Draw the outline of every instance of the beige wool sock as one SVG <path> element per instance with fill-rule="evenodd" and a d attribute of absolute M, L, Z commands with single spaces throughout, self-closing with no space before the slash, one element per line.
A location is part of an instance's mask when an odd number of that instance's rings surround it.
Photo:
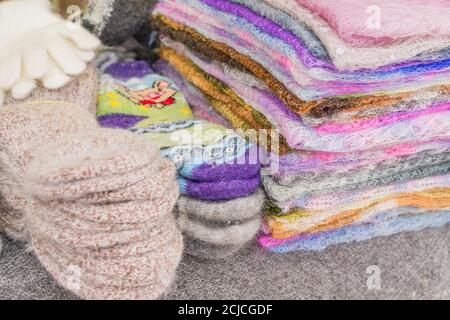
<path fill-rule="evenodd" d="M 61 137 L 52 144 L 36 150 L 34 158 L 25 169 L 25 179 L 29 182 L 26 191 L 33 196 L 25 210 L 26 227 L 39 260 L 58 282 L 83 298 L 94 299 L 154 299 L 160 297 L 171 284 L 182 255 L 183 241 L 172 212 L 179 195 L 173 164 L 161 158 L 154 148 L 139 137 L 120 130 L 96 128 L 88 132 Z M 143 179 L 129 181 L 134 172 L 142 174 Z M 79 277 L 74 287 L 72 270 L 77 270 Z M 106 188 L 112 179 L 117 182 L 113 188 Z M 57 193 L 60 188 L 66 192 Z"/>
<path fill-rule="evenodd" d="M 0 154 L 0 192 L 4 197 L 6 204 L 2 220 L 9 221 L 7 229 L 11 229 L 11 233 L 22 238 L 23 225 L 21 221 L 23 206 L 27 200 L 23 195 L 19 181 L 23 180 L 24 168 L 33 158 L 34 152 L 39 146 L 44 146 L 52 142 L 57 138 L 67 134 L 96 128 L 97 124 L 94 116 L 83 108 L 63 102 L 36 102 L 17 105 L 6 106 L 0 109 Z"/>

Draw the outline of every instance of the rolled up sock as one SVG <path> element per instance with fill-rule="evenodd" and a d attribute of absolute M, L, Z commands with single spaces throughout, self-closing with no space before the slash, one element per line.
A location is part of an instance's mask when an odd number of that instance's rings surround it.
<path fill-rule="evenodd" d="M 261 218 L 259 215 L 251 219 L 244 221 L 234 221 L 227 223 L 219 223 L 210 221 L 202 220 L 185 215 L 177 216 L 177 223 L 182 232 L 187 235 L 194 238 L 211 244 L 220 246 L 224 245 L 237 246 L 248 242 L 255 236 L 259 229 L 261 224 Z"/>
<path fill-rule="evenodd" d="M 118 45 L 135 34 L 146 24 L 147 20 L 148 11 L 152 2 L 148 0 L 89 0 L 88 3 L 86 13 L 83 17 L 83 21 L 86 27 L 92 31 L 95 35 L 99 37 L 103 44 L 110 46 Z"/>
<path fill-rule="evenodd" d="M 21 183 L 24 173 L 24 169 L 33 158 L 37 149 L 50 143 L 56 139 L 67 134 L 81 132 L 98 127 L 94 116 L 86 110 L 70 103 L 54 101 L 38 101 L 17 105 L 11 105 L 4 107 L 0 110 L 0 116 L 2 120 L 0 124 L 0 168 L 1 174 L 0 192 L 5 200 L 5 209 L 2 214 L 2 220 L 7 222 L 6 230 L 15 237 L 23 237 L 24 226 L 22 221 L 24 205 L 26 201 Z"/>
<path fill-rule="evenodd" d="M 260 176 L 258 175 L 250 179 L 242 180 L 226 180 L 211 182 L 199 182 L 182 178 L 180 176 L 178 179 L 181 194 L 194 198 L 209 201 L 221 201 L 234 199 L 248 196 L 255 192 L 260 187 Z"/>
<path fill-rule="evenodd" d="M 265 196 L 263 190 L 258 190 L 257 192 L 245 198 L 241 198 L 228 201 L 216 202 L 209 202 L 193 199 L 185 196 L 181 196 L 177 203 L 175 211 L 177 215 L 177 219 L 180 227 L 184 233 L 185 245 L 185 251 L 190 255 L 204 259 L 222 259 L 234 254 L 238 251 L 255 236 L 258 231 L 262 215 L 262 209 Z"/>
<path fill-rule="evenodd" d="M 257 146 L 253 145 L 241 157 L 232 159 L 233 160 L 220 164 L 213 165 L 205 164 L 198 165 L 188 164 L 183 165 L 178 169 L 178 174 L 184 178 L 187 179 L 198 181 L 210 182 L 220 180 L 225 180 L 231 177 L 238 177 L 241 179 L 250 179 L 258 175 L 261 169 L 261 165 L 257 155 L 258 150 Z"/>
<path fill-rule="evenodd" d="M 159 162 L 174 167 L 160 158 L 155 148 L 146 141 L 130 133 L 117 130 L 100 128 L 84 135 L 82 140 L 76 140 L 77 136 L 67 135 L 39 153 L 39 162 L 34 162 L 29 166 L 27 178 L 35 188 L 34 193 L 43 199 L 54 199 L 75 200 L 95 193 L 113 191 L 129 187 L 140 181 L 152 179 L 160 168 Z M 175 171 L 173 167 L 173 178 Z"/>
<path fill-rule="evenodd" d="M 218 260 L 227 258 L 235 254 L 243 248 L 246 244 L 246 243 L 238 245 L 215 245 L 195 238 L 190 236 L 184 236 L 185 252 L 189 255 L 198 258 L 202 260 Z"/>
<path fill-rule="evenodd" d="M 255 148 L 231 130 L 216 124 L 205 121 L 194 120 L 193 113 L 184 96 L 173 82 L 169 79 L 153 73 L 148 64 L 142 61 L 120 62 L 109 66 L 102 78 L 99 93 L 99 101 L 97 113 L 99 123 L 103 126 L 114 128 L 128 129 L 147 138 L 160 148 L 163 156 L 177 163 L 177 167 L 181 175 L 193 180 L 208 181 L 233 180 L 252 176 L 261 168 L 257 157 L 250 157 L 246 152 Z"/>
<path fill-rule="evenodd" d="M 74 136 L 68 135 L 35 151 L 35 156 L 24 170 L 29 183 L 24 189 L 31 197 L 25 208 L 25 222 L 35 251 L 42 264 L 59 283 L 82 298 L 91 299 L 155 299 L 160 297 L 171 284 L 182 255 L 183 241 L 172 214 L 173 208 L 179 195 L 175 175 L 175 166 L 169 161 L 161 158 L 155 148 L 138 136 L 121 130 L 96 128 Z M 81 198 L 69 200 L 56 197 L 57 193 L 41 192 L 50 184 L 53 188 L 47 189 L 57 191 L 57 186 L 63 184 L 65 189 L 72 190 Z M 108 180 L 116 176 L 124 180 L 124 187 L 109 191 L 102 179 Z M 127 183 L 131 173 L 147 169 L 144 179 Z M 70 186 L 72 184 L 88 188 L 80 191 Z"/>
<path fill-rule="evenodd" d="M 96 258 L 94 249 L 88 256 L 64 254 L 65 248 L 61 249 L 45 239 L 34 238 L 33 245 L 40 261 L 59 283 L 81 297 L 87 299 L 109 299 L 113 300 L 132 299 L 146 300 L 160 298 L 171 284 L 175 276 L 175 271 L 180 261 L 183 243 L 180 233 L 175 231 L 147 241 L 155 248 L 147 254 L 121 258 L 121 261 L 114 257 L 104 257 L 100 259 Z M 129 248 L 132 253 L 137 248 Z"/>
<path fill-rule="evenodd" d="M 177 200 L 176 211 L 178 215 L 188 215 L 195 216 L 202 219 L 219 222 L 238 221 L 251 219 L 257 215 L 262 215 L 262 210 L 264 205 L 265 193 L 260 189 L 253 194 L 247 197 L 239 198 L 227 201 L 205 201 L 192 198 L 186 196 L 182 196 Z"/>

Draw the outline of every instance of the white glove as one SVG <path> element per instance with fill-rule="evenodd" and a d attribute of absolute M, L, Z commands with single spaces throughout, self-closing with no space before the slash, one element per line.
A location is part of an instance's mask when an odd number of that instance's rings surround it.
<path fill-rule="evenodd" d="M 0 2 L 0 107 L 4 101 L 6 94 L 10 91 L 14 99 L 25 99 L 34 89 L 38 80 L 42 81 L 43 86 L 49 89 L 61 88 L 70 81 L 70 77 L 82 73 L 86 67 L 86 63 L 92 60 L 95 55 L 95 50 L 100 44 L 99 40 L 80 26 L 65 20 L 52 11 L 48 0 L 10 0 Z"/>

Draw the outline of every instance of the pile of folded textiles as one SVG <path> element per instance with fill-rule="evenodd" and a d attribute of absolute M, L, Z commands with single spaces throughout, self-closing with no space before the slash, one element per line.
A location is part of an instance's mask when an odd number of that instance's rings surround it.
<path fill-rule="evenodd" d="M 196 119 L 185 97 L 171 79 L 158 75 L 145 61 L 123 61 L 108 66 L 102 76 L 99 91 L 97 114 L 99 123 L 105 127 L 127 129 L 146 138 L 158 146 L 162 155 L 176 163 L 179 187 L 182 195 L 176 206 L 176 213 L 179 226 L 184 233 L 187 253 L 203 258 L 223 258 L 237 251 L 245 244 L 254 238 L 260 228 L 263 204 L 265 197 L 264 193 L 260 188 L 260 165 L 257 146 L 230 129 L 210 121 Z"/>
<path fill-rule="evenodd" d="M 260 141 L 273 155 L 272 173 L 263 176 L 263 183 L 270 199 L 265 206 L 265 222 L 259 242 L 270 251 L 321 250 L 331 245 L 444 225 L 450 222 L 450 31 L 450 24 L 441 23 L 450 12 L 450 8 L 441 1 L 430 1 L 425 5 L 418 1 L 396 1 L 394 5 L 387 1 L 360 1 L 356 4 L 343 1 L 273 0 L 161 0 L 152 13 L 152 24 L 160 31 L 162 44 L 158 54 L 205 97 L 211 106 L 236 128 L 279 133 L 277 148 Z M 402 14 L 405 7 L 410 14 Z"/>
<path fill-rule="evenodd" d="M 2 120 L 0 131 L 2 145 L 0 149 L 2 208 L 0 226 L 14 236 L 20 233 L 47 271 L 63 286 L 85 299 L 153 299 L 161 297 L 171 284 L 183 250 L 183 240 L 171 213 L 179 195 L 176 182 L 174 164 L 160 156 L 157 150 L 147 141 L 128 132 L 98 127 L 95 116 L 81 107 L 60 101 L 37 101 L 3 107 L 0 113 Z"/>

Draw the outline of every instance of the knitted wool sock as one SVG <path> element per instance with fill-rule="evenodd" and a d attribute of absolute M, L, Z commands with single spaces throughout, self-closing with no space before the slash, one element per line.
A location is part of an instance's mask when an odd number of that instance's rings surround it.
<path fill-rule="evenodd" d="M 148 64 L 141 61 L 119 63 L 109 66 L 102 80 L 99 96 L 98 114 L 100 123 L 104 126 L 127 129 L 141 134 L 159 146 L 163 155 L 178 164 L 179 174 L 188 179 L 203 181 L 210 181 L 231 180 L 238 178 L 243 179 L 255 176 L 260 168 L 258 157 L 249 157 L 248 151 L 252 146 L 232 131 L 218 125 L 207 122 L 194 120 L 191 110 L 184 97 L 170 79 L 153 74 Z M 257 150 L 253 149 L 250 153 L 256 153 Z"/>
<path fill-rule="evenodd" d="M 152 1 L 148 0 L 88 0 L 87 12 L 83 17 L 85 26 L 92 31 L 95 35 L 99 37 L 103 44 L 110 46 L 118 45 L 123 42 L 129 37 L 134 35 L 144 26 L 147 21 L 148 12 Z"/>
<path fill-rule="evenodd" d="M 177 218 L 178 223 L 185 236 L 186 252 L 190 255 L 206 259 L 219 259 L 227 257 L 238 251 L 255 236 L 259 229 L 261 218 L 263 204 L 265 197 L 264 191 L 260 190 L 255 193 L 247 197 L 223 202 L 210 202 L 197 200 L 183 196 L 178 200 L 176 208 Z"/>
<path fill-rule="evenodd" d="M 213 201 L 213 202 L 198 200 L 185 196 L 181 196 L 177 202 L 176 211 L 178 215 L 192 215 L 205 220 L 209 220 L 219 222 L 223 222 L 248 220 L 261 212 L 265 198 L 265 193 L 260 188 L 259 190 L 247 197 L 240 198 L 227 201 L 217 202 Z"/>
<path fill-rule="evenodd" d="M 212 201 L 222 201 L 245 197 L 253 193 L 259 188 L 261 179 L 259 175 L 258 175 L 246 180 L 225 180 L 213 182 L 199 182 L 182 178 L 178 178 L 181 193 L 190 197 L 203 200 Z"/>
<path fill-rule="evenodd" d="M 223 223 L 225 224 L 211 222 L 201 221 L 184 215 L 177 218 L 178 226 L 187 237 L 187 243 L 191 238 L 200 242 L 194 246 L 192 242 L 190 245 L 191 251 L 186 252 L 195 256 L 200 256 L 203 249 L 218 249 L 218 254 L 228 256 L 238 251 L 242 247 L 255 237 L 261 225 L 261 217 L 257 216 L 250 220 L 243 222 L 232 222 L 231 224 Z M 201 247 L 200 244 L 207 244 L 207 246 Z M 200 246 L 201 250 L 197 250 Z"/>
<path fill-rule="evenodd" d="M 79 107 L 63 102 L 37 102 L 18 105 L 12 105 L 2 108 L 0 115 L 2 121 L 0 125 L 0 168 L 1 174 L 0 192 L 5 199 L 7 207 L 3 219 L 8 221 L 7 228 L 15 235 L 19 235 L 23 232 L 22 218 L 25 199 L 19 182 L 23 180 L 23 168 L 33 159 L 35 150 L 41 146 L 47 145 L 55 139 L 68 133 L 89 130 L 97 125 L 93 116 L 87 111 Z"/>
<path fill-rule="evenodd" d="M 43 0 L 16 0 L 14 1 L 1 1 L 0 6 L 0 14 L 2 18 L 0 22 L 0 107 L 4 102 L 7 96 L 11 94 L 12 98 L 20 100 L 28 97 L 39 84 L 48 89 L 58 89 L 64 86 L 70 81 L 72 76 L 80 75 L 85 71 L 87 62 L 91 61 L 94 57 L 94 51 L 101 42 L 81 27 L 62 18 L 54 13 L 51 9 L 49 1 Z"/>
<path fill-rule="evenodd" d="M 59 283 L 83 298 L 92 299 L 154 299 L 160 297 L 171 283 L 180 260 L 183 246 L 182 239 L 171 212 L 178 197 L 174 165 L 160 158 L 155 148 L 141 138 L 121 130 L 95 128 L 90 131 L 73 135 L 67 135 L 36 151 L 34 159 L 26 168 L 26 190 L 33 196 L 26 208 L 26 224 L 34 248 L 40 261 Z M 152 180 L 150 184 L 143 180 L 131 181 L 128 177 L 133 170 L 142 173 L 145 180 Z M 79 275 L 76 284 L 70 282 L 73 277 L 73 269 Z M 62 185 L 64 192 L 58 193 L 58 185 Z M 149 169 L 145 176 L 140 168 Z M 123 183 L 108 185 L 112 181 L 119 182 Z"/>
<path fill-rule="evenodd" d="M 66 200 L 72 200 L 86 196 L 94 192 L 104 192 L 120 190 L 142 180 L 146 177 L 150 180 L 152 175 L 157 175 L 160 161 L 156 149 L 146 141 L 132 134 L 121 130 L 107 129 L 95 131 L 97 138 L 86 141 L 77 140 L 75 135 L 67 135 L 61 138 L 60 144 L 55 143 L 47 148 L 43 154 L 38 154 L 42 162 L 32 163 L 29 168 L 30 172 L 27 179 L 31 182 L 40 181 L 41 183 L 36 185 L 34 192 L 44 199 L 51 199 L 58 198 Z M 73 154 L 73 150 L 78 150 L 77 154 Z M 141 156 L 144 152 L 146 157 Z"/>
<path fill-rule="evenodd" d="M 97 101 L 98 81 L 96 67 L 92 64 L 89 63 L 85 71 L 71 80 L 66 86 L 58 89 L 50 90 L 39 84 L 38 84 L 36 88 L 27 98 L 18 100 L 11 95 L 7 95 L 5 98 L 5 105 L 16 104 L 22 104 L 30 102 L 43 101 L 61 101 L 83 107 L 95 115 Z"/>
<path fill-rule="evenodd" d="M 184 235 L 184 240 L 185 252 L 189 255 L 205 261 L 214 260 L 218 260 L 225 259 L 235 254 L 241 250 L 246 244 L 240 245 L 216 245 L 209 243 L 187 235 Z"/>

